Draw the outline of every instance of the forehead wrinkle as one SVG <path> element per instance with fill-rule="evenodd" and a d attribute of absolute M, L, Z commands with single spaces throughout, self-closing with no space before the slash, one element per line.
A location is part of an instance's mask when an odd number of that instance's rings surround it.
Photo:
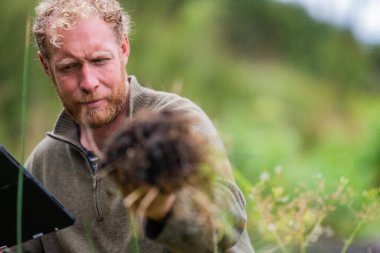
<path fill-rule="evenodd" d="M 115 52 L 114 43 L 117 45 L 117 50 L 120 51 L 120 46 L 113 33 L 109 28 L 109 27 L 103 20 L 93 19 L 80 19 L 75 28 L 69 30 L 59 29 L 59 33 L 62 38 L 62 44 L 56 47 L 47 41 L 47 44 L 52 48 L 49 51 L 51 61 L 60 62 L 64 59 L 71 58 L 77 61 L 81 61 L 90 60 L 96 57 L 116 57 L 114 56 L 120 52 Z M 98 36 L 94 36 L 86 27 L 90 21 L 90 25 L 96 22 L 98 27 L 107 35 L 112 36 L 113 40 L 108 43 Z M 80 31 L 80 36 L 78 37 L 77 29 Z M 47 34 L 48 39 L 51 35 Z M 104 25 L 107 25 L 106 29 Z"/>
<path fill-rule="evenodd" d="M 62 44 L 58 50 L 60 50 L 63 54 L 75 59 L 77 58 L 80 59 L 89 57 L 106 56 L 113 56 L 113 53 L 111 48 L 106 44 L 102 44 L 101 42 L 95 41 L 89 41 L 84 39 L 78 40 L 73 45 L 67 38 L 66 42 L 65 39 Z"/>
<path fill-rule="evenodd" d="M 85 53 L 84 51 L 85 51 L 83 46 L 79 47 L 69 49 L 68 51 L 65 46 L 66 46 L 64 42 L 59 48 L 52 45 L 52 49 L 51 54 L 52 60 L 56 61 L 58 63 L 62 63 L 75 61 L 80 59 L 84 57 Z"/>

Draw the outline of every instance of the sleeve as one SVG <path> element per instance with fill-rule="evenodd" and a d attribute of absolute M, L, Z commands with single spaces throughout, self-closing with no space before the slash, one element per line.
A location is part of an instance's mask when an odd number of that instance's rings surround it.
<path fill-rule="evenodd" d="M 218 252 L 241 253 L 254 253 L 245 228 L 246 218 L 244 207 L 244 202 L 240 202 L 242 197 L 239 190 L 235 184 L 226 184 L 226 182 L 216 182 L 215 187 L 220 199 L 228 201 L 216 201 L 220 212 L 212 215 L 222 226 L 215 225 L 215 227 L 211 226 L 208 220 L 203 219 L 202 216 L 192 202 L 191 193 L 184 190 L 180 194 L 175 205 L 173 212 L 167 220 L 161 231 L 156 238 L 151 238 L 173 251 L 186 253 L 194 252 L 205 253 Z"/>
<path fill-rule="evenodd" d="M 45 252 L 43 248 L 42 243 L 40 238 L 38 238 L 26 242 L 22 244 L 22 252 L 25 253 L 43 253 Z M 4 251 L 4 253 L 13 253 L 17 252 L 17 247 L 15 246 L 11 248 Z"/>
<path fill-rule="evenodd" d="M 185 111 L 191 118 L 194 131 L 209 140 L 211 147 L 218 154 L 218 158 L 212 166 L 216 171 L 218 179 L 214 182 L 213 187 L 214 196 L 212 205 L 214 205 L 215 212 L 212 213 L 212 221 L 208 220 L 202 215 L 202 211 L 197 208 L 193 200 L 194 192 L 184 189 L 179 193 L 171 214 L 167 218 L 162 224 L 151 224 L 149 220 L 144 230 L 149 238 L 162 244 L 169 249 L 175 252 L 180 252 L 187 253 L 193 252 L 206 253 L 211 252 L 246 253 L 254 253 L 253 249 L 245 227 L 247 219 L 245 208 L 245 200 L 239 188 L 234 181 L 232 171 L 221 140 L 218 135 L 216 129 L 206 115 L 197 107 L 192 104 L 192 110 Z M 156 232 L 147 231 L 153 228 Z"/>

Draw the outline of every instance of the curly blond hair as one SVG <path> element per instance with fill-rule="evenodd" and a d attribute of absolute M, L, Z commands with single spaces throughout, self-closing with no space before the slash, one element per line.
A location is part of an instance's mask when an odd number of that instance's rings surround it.
<path fill-rule="evenodd" d="M 36 13 L 33 26 L 33 31 L 36 41 L 38 49 L 44 58 L 48 59 L 48 54 L 45 41 L 47 33 L 51 36 L 50 43 L 58 48 L 62 43 L 62 36 L 58 33 L 58 29 L 71 29 L 75 28 L 77 18 L 96 17 L 103 19 L 113 30 L 116 38 L 121 43 L 130 31 L 130 16 L 122 8 L 117 0 L 42 0 L 35 9 Z"/>

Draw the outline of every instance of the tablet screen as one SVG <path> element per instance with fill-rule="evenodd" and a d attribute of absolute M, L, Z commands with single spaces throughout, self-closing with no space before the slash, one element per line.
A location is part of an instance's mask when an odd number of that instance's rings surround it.
<path fill-rule="evenodd" d="M 17 204 L 18 174 L 20 170 L 23 175 L 22 222 L 22 242 L 39 237 L 51 232 L 56 231 L 71 225 L 74 223 L 74 218 L 52 194 L 33 176 L 27 171 L 6 151 L 4 147 L 0 145 L 0 236 L 0 249 L 3 247 L 10 247 L 15 245 L 17 241 L 17 216 Z"/>

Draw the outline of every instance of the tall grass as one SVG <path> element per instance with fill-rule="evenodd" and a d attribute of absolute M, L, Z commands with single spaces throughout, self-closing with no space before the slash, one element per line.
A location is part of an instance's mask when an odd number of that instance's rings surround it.
<path fill-rule="evenodd" d="M 28 13 L 26 20 L 25 45 L 24 54 L 23 69 L 22 90 L 21 113 L 21 155 L 20 153 L 21 160 L 21 164 L 23 164 L 25 159 L 25 150 L 26 128 L 26 117 L 28 86 L 28 75 L 29 63 L 30 41 L 30 32 L 31 22 L 30 16 Z M 18 180 L 17 201 L 17 252 L 20 253 L 22 252 L 22 218 L 23 204 L 22 206 L 23 200 L 23 174 L 22 170 L 19 170 Z"/>

